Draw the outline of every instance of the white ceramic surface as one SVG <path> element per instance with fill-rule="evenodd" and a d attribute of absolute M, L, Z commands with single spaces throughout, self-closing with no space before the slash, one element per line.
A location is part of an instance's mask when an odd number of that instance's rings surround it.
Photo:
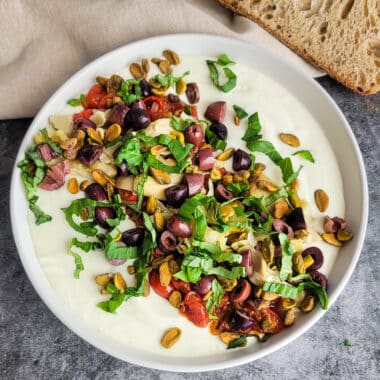
<path fill-rule="evenodd" d="M 330 307 L 344 288 L 358 260 L 365 235 L 368 213 L 367 183 L 364 167 L 359 149 L 349 126 L 342 113 L 324 90 L 315 82 L 293 67 L 267 52 L 240 41 L 217 36 L 190 34 L 179 34 L 157 37 L 135 42 L 104 55 L 82 69 L 65 83 L 46 103 L 35 118 L 24 138 L 15 162 L 23 158 L 24 152 L 31 143 L 33 136 L 46 122 L 49 116 L 59 111 L 73 94 L 83 92 L 93 83 L 94 77 L 100 73 L 104 75 L 110 74 L 129 62 L 142 59 L 142 52 L 150 52 L 150 56 L 159 56 L 164 49 L 170 48 L 183 55 L 206 55 L 211 57 L 226 53 L 240 63 L 244 63 L 273 78 L 304 104 L 311 112 L 323 129 L 332 146 L 341 170 L 346 204 L 346 217 L 354 234 L 354 239 L 341 250 L 333 270 L 329 276 L 329 292 Z M 132 347 L 128 349 L 109 339 L 82 322 L 64 305 L 51 286 L 43 272 L 33 248 L 27 216 L 28 208 L 20 176 L 19 170 L 14 167 L 11 189 L 11 217 L 13 233 L 22 262 L 29 278 L 38 293 L 54 314 L 67 326 L 84 339 L 100 349 L 120 359 L 140 365 L 164 370 L 193 372 L 218 369 L 246 363 L 264 356 L 288 344 L 310 328 L 325 312 L 318 307 L 312 312 L 300 318 L 294 326 L 273 337 L 264 343 L 245 350 L 227 350 L 222 354 L 197 358 L 172 358 L 165 355 L 147 354 Z"/>

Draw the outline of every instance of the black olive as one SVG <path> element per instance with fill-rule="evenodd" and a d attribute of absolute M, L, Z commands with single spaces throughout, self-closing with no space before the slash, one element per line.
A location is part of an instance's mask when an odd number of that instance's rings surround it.
<path fill-rule="evenodd" d="M 238 332 L 242 332 L 251 329 L 255 324 L 255 320 L 244 313 L 240 311 L 234 310 L 233 310 L 231 314 L 231 318 L 230 323 L 233 330 Z"/>
<path fill-rule="evenodd" d="M 85 189 L 85 193 L 88 198 L 101 202 L 108 202 L 108 199 L 107 194 L 105 190 L 100 184 L 96 183 L 92 183 Z"/>
<path fill-rule="evenodd" d="M 95 218 L 99 225 L 104 228 L 108 228 L 110 227 L 107 222 L 106 220 L 109 219 L 115 219 L 116 217 L 116 213 L 113 208 L 107 207 L 95 207 Z"/>
<path fill-rule="evenodd" d="M 301 207 L 299 207 L 294 209 L 287 215 L 285 220 L 287 224 L 289 224 L 293 229 L 294 230 L 306 229 L 307 228 L 306 223 L 304 216 L 303 211 Z"/>
<path fill-rule="evenodd" d="M 148 81 L 147 81 L 144 79 L 143 78 L 140 82 L 141 93 L 142 97 L 147 97 L 151 95 L 151 86 Z"/>
<path fill-rule="evenodd" d="M 133 228 L 123 232 L 122 237 L 122 241 L 128 246 L 137 246 L 141 244 L 144 238 L 144 228 L 138 227 L 137 228 Z"/>
<path fill-rule="evenodd" d="M 226 126 L 222 123 L 218 122 L 214 122 L 210 125 L 209 129 L 221 140 L 226 140 L 228 135 L 228 131 Z"/>
<path fill-rule="evenodd" d="M 178 208 L 179 208 L 188 196 L 188 190 L 187 185 L 183 184 L 178 184 L 180 185 L 175 185 L 167 188 L 166 190 L 165 188 L 165 193 L 167 204 L 173 207 Z"/>
<path fill-rule="evenodd" d="M 216 199 L 220 202 L 224 202 L 229 200 L 233 198 L 233 193 L 227 189 L 226 188 L 223 184 L 219 183 L 214 190 L 214 195 Z"/>
<path fill-rule="evenodd" d="M 91 128 L 96 129 L 96 126 L 94 122 L 87 118 L 79 118 L 73 121 L 73 131 L 81 130 L 86 131 L 86 129 Z"/>
<path fill-rule="evenodd" d="M 127 130 L 131 128 L 134 130 L 138 130 L 146 128 L 150 123 L 151 119 L 147 111 L 141 108 L 135 107 L 131 107 L 133 108 L 130 108 L 125 117 L 124 122 L 124 126 L 125 130 Z"/>
<path fill-rule="evenodd" d="M 251 164 L 251 159 L 248 153 L 240 149 L 237 149 L 233 154 L 233 169 L 234 171 L 245 170 L 249 168 Z"/>
<path fill-rule="evenodd" d="M 176 250 L 176 246 L 177 242 L 176 238 L 174 234 L 167 230 L 161 234 L 159 242 L 159 247 L 165 252 L 172 252 Z"/>
<path fill-rule="evenodd" d="M 112 125 L 110 124 L 116 123 L 120 125 L 121 126 L 123 126 L 125 117 L 129 110 L 129 107 L 125 105 L 120 103 L 121 104 L 116 104 L 112 109 L 110 113 L 107 121 L 107 125 Z"/>
<path fill-rule="evenodd" d="M 99 145 L 84 145 L 79 151 L 77 157 L 80 162 L 84 165 L 88 167 L 94 164 L 98 159 L 102 153 L 103 151 L 103 146 Z"/>

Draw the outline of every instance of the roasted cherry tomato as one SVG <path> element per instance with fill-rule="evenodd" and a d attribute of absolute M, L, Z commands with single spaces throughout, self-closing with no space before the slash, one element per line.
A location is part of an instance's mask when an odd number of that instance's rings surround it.
<path fill-rule="evenodd" d="M 270 309 L 264 309 L 262 310 L 261 311 L 261 317 L 260 324 L 262 329 L 264 333 L 276 334 L 280 332 L 284 327 L 283 322 L 279 315 L 274 311 Z"/>
<path fill-rule="evenodd" d="M 85 100 L 84 107 L 87 108 L 93 108 L 102 109 L 107 108 L 108 105 L 110 100 L 112 100 L 114 95 L 111 93 L 108 94 L 103 88 L 103 87 L 98 84 L 94 84 L 90 89 L 86 97 L 86 102 Z"/>
<path fill-rule="evenodd" d="M 184 296 L 191 291 L 192 291 L 191 284 L 188 282 L 184 282 L 184 281 L 173 278 L 172 278 L 171 282 L 171 286 L 176 290 L 180 291 L 180 293 Z"/>
<path fill-rule="evenodd" d="M 159 271 L 155 269 L 150 272 L 148 277 L 150 286 L 152 287 L 156 294 L 157 294 L 162 297 L 167 298 L 168 298 L 172 291 L 173 291 L 173 287 L 170 285 L 166 286 L 161 284 L 160 282 L 160 278 Z"/>
<path fill-rule="evenodd" d="M 152 121 L 153 121 L 162 117 L 163 117 L 165 111 L 164 109 L 166 104 L 164 98 L 156 95 L 152 95 L 143 99 L 146 109 Z"/>
<path fill-rule="evenodd" d="M 126 203 L 136 203 L 138 199 L 138 195 L 133 193 L 132 191 L 122 189 L 118 189 L 117 191 L 120 196 L 122 201 Z"/>
<path fill-rule="evenodd" d="M 202 298 L 195 292 L 191 290 L 185 297 L 183 302 L 180 307 L 180 312 L 188 318 L 194 324 L 199 327 L 206 327 L 210 321 L 207 310 L 205 306 Z"/>
<path fill-rule="evenodd" d="M 75 120 L 81 118 L 89 118 L 93 113 L 92 109 L 85 109 L 85 110 L 79 113 L 74 114 L 73 116 L 73 120 Z"/>
<path fill-rule="evenodd" d="M 219 305 L 215 307 L 214 311 L 213 312 L 214 315 L 220 318 L 226 310 L 227 307 L 229 302 L 229 298 L 227 294 L 225 293 L 223 296 Z"/>

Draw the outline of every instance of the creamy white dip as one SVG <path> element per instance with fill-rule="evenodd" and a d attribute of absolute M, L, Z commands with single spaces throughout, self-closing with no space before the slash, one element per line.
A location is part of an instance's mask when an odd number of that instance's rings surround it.
<path fill-rule="evenodd" d="M 78 280 L 73 277 L 74 264 L 73 257 L 68 254 L 68 246 L 72 237 L 77 236 L 80 240 L 85 240 L 84 236 L 75 232 L 66 222 L 61 208 L 68 206 L 74 198 L 65 186 L 58 190 L 50 192 L 43 190 L 38 191 L 40 207 L 54 218 L 51 222 L 36 226 L 32 215 L 30 215 L 30 226 L 36 252 L 42 267 L 51 285 L 62 300 L 78 317 L 98 331 L 121 344 L 148 352 L 174 356 L 197 357 L 225 351 L 226 347 L 217 337 L 211 335 L 208 330 L 196 327 L 184 317 L 164 299 L 158 296 L 152 290 L 149 297 L 132 298 L 122 305 L 115 314 L 106 313 L 95 305 L 109 296 L 99 295 L 99 288 L 94 281 L 94 276 L 101 273 L 120 271 L 131 285 L 134 279 L 125 272 L 127 264 L 117 267 L 110 265 L 101 252 L 80 253 L 85 267 Z M 297 150 L 284 144 L 278 137 L 279 132 L 295 134 L 301 141 L 301 149 L 310 150 L 315 158 L 314 164 L 295 156 L 291 157 L 295 168 L 302 164 L 303 168 L 299 176 L 299 196 L 310 204 L 307 216 L 308 228 L 319 232 L 323 231 L 323 217 L 314 204 L 314 191 L 319 188 L 324 189 L 331 199 L 327 214 L 331 216 L 344 216 L 345 209 L 341 176 L 335 157 L 328 141 L 314 117 L 298 100 L 283 87 L 269 77 L 246 66 L 237 64 L 232 67 L 238 78 L 237 87 L 227 95 L 211 85 L 204 57 L 183 57 L 180 66 L 174 71 L 177 76 L 188 70 L 192 73 L 184 79 L 198 83 L 200 91 L 199 117 L 202 118 L 207 105 L 217 100 L 225 100 L 228 106 L 225 121 L 229 131 L 228 142 L 229 147 L 246 149 L 245 144 L 241 139 L 246 129 L 246 120 L 238 126 L 233 123 L 234 112 L 231 105 L 236 104 L 247 110 L 250 114 L 257 111 L 263 128 L 263 138 L 272 142 L 283 156 L 289 156 Z M 338 250 L 320 240 L 308 243 L 305 247 L 311 245 L 320 247 L 324 254 L 325 262 L 321 271 L 328 276 L 336 257 Z M 182 328 L 182 337 L 171 350 L 166 350 L 160 345 L 160 340 L 165 330 L 175 326 Z M 281 185 L 281 172 L 264 154 L 256 153 L 257 161 L 267 164 L 266 174 Z M 67 107 L 61 112 L 68 113 Z M 68 110 L 73 113 L 73 107 Z"/>

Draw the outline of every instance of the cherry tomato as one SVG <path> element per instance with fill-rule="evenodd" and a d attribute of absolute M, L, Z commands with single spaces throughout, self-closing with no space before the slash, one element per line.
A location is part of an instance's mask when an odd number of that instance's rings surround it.
<path fill-rule="evenodd" d="M 214 315 L 220 318 L 225 311 L 227 307 L 229 302 L 229 298 L 227 294 L 225 293 L 223 296 L 219 305 L 215 307 L 214 311 L 213 312 Z"/>
<path fill-rule="evenodd" d="M 189 106 L 191 109 L 192 114 L 191 115 L 193 118 L 197 120 L 198 118 L 198 113 L 197 106 L 193 105 L 189 105 Z"/>
<path fill-rule="evenodd" d="M 159 271 L 157 270 L 153 270 L 149 273 L 148 277 L 150 286 L 152 287 L 155 292 L 155 293 L 164 298 L 168 298 L 171 293 L 173 289 L 171 285 L 165 286 L 160 283 L 160 278 Z"/>
<path fill-rule="evenodd" d="M 162 117 L 165 111 L 164 109 L 166 104 L 164 98 L 156 95 L 152 95 L 143 99 L 146 109 L 152 121 L 153 121 Z"/>
<path fill-rule="evenodd" d="M 73 120 L 75 120 L 81 118 L 89 118 L 93 113 L 92 109 L 84 109 L 86 110 L 79 112 L 81 113 L 77 113 L 73 115 Z"/>
<path fill-rule="evenodd" d="M 192 291 L 186 295 L 184 300 L 180 307 L 180 312 L 184 315 L 194 324 L 199 327 L 206 327 L 210 321 L 207 310 L 202 299 L 196 292 Z"/>
<path fill-rule="evenodd" d="M 93 108 L 102 109 L 107 108 L 107 106 L 109 102 L 109 100 L 112 100 L 114 95 L 111 93 L 108 94 L 103 88 L 103 87 L 98 84 L 94 84 L 90 89 L 86 97 L 86 102 L 85 100 L 84 107 L 87 108 Z"/>
<path fill-rule="evenodd" d="M 270 309 L 264 309 L 262 310 L 261 311 L 261 317 L 260 324 L 262 329 L 264 333 L 276 334 L 280 332 L 284 327 L 282 319 L 279 316 L 276 312 Z"/>
<path fill-rule="evenodd" d="M 138 195 L 133 193 L 132 191 L 122 189 L 118 189 L 118 193 L 120 196 L 122 201 L 126 203 L 136 203 L 138 199 Z"/>
<path fill-rule="evenodd" d="M 188 282 L 183 281 L 178 279 L 172 278 L 171 282 L 171 286 L 176 290 L 180 291 L 180 293 L 184 296 L 191 291 L 192 291 L 191 284 Z"/>

